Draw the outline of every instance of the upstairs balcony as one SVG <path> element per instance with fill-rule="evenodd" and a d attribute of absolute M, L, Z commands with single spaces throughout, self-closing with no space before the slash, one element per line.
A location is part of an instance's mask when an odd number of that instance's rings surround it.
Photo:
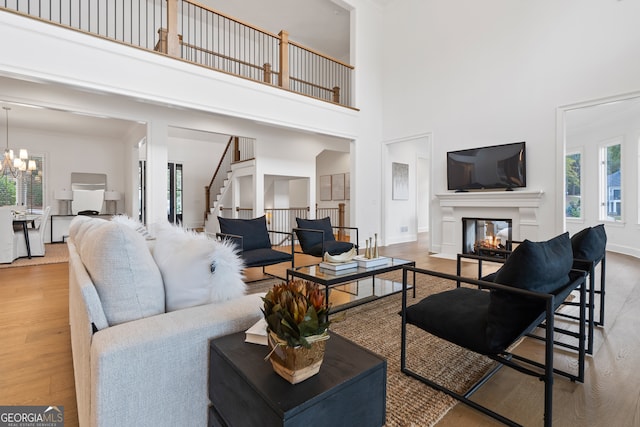
<path fill-rule="evenodd" d="M 290 40 L 286 30 L 274 34 L 192 1 L 178 0 L 1 0 L 0 10 L 24 15 L 60 26 L 151 51 L 190 63 L 265 84 L 338 105 L 353 108 L 352 80 L 354 67 Z"/>

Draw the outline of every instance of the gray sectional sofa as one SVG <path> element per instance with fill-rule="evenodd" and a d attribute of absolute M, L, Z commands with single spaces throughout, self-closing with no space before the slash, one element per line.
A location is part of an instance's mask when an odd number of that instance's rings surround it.
<path fill-rule="evenodd" d="M 207 392 L 209 339 L 245 330 L 262 317 L 260 294 L 245 295 L 228 300 L 165 312 L 162 282 L 158 288 L 158 279 L 163 277 L 154 268 L 149 242 L 139 233 L 124 225 L 99 219 L 77 217 L 71 224 L 69 242 L 69 302 L 71 337 L 79 422 L 80 427 L 91 426 L 206 426 L 209 401 Z"/>

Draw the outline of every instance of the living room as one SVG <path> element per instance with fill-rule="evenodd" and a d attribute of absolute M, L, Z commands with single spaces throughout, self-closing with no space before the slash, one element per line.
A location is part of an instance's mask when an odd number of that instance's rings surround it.
<path fill-rule="evenodd" d="M 445 153 L 450 150 L 527 140 L 527 186 L 544 194 L 536 215 L 537 233 L 519 238 L 544 239 L 568 229 L 563 211 L 564 113 L 574 109 L 638 96 L 640 67 L 635 55 L 639 34 L 635 20 L 639 7 L 634 1 L 568 1 L 527 4 L 496 0 L 480 5 L 463 0 L 451 2 L 428 1 L 386 2 L 351 1 L 342 3 L 353 8 L 351 63 L 357 67 L 355 78 L 357 112 L 313 101 L 301 102 L 297 96 L 222 75 L 215 75 L 183 64 L 171 65 L 168 58 L 153 58 L 123 46 L 109 46 L 106 41 L 75 35 L 2 14 L 2 38 L 22 43 L 3 43 L 1 72 L 10 79 L 3 82 L 1 92 L 4 100 L 51 106 L 147 123 L 153 140 L 150 152 L 150 221 L 165 217 L 166 127 L 191 125 L 172 119 L 179 109 L 199 123 L 195 128 L 221 133 L 247 135 L 247 126 L 265 127 L 276 126 L 352 141 L 352 223 L 358 225 L 364 238 L 387 227 L 386 242 L 402 242 L 401 224 L 394 222 L 388 187 L 391 166 L 384 157 L 385 146 L 421 137 L 430 140 L 430 194 L 446 193 Z M 624 254 L 637 256 L 637 177 L 629 175 L 625 182 L 625 223 L 606 224 L 611 245 Z M 441 252 L 443 215 L 435 198 L 430 201 L 429 251 Z M 623 171 L 637 171 L 637 141 L 626 141 Z M 594 216 L 580 225 L 592 225 L 599 221 Z M 213 116 L 218 120 L 209 128 Z"/>

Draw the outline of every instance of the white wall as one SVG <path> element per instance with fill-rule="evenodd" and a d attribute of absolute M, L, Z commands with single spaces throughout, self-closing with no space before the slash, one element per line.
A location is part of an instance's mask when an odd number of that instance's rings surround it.
<path fill-rule="evenodd" d="M 430 176 L 430 159 L 427 157 L 423 157 L 419 156 L 417 160 L 417 200 L 418 232 L 420 233 L 429 231 L 429 226 L 430 214 L 429 210 L 430 190 L 430 185 L 431 181 Z"/>
<path fill-rule="evenodd" d="M 289 186 L 288 190 L 290 207 L 304 207 L 309 206 L 308 200 L 309 190 L 309 179 L 294 179 L 289 181 Z"/>
<path fill-rule="evenodd" d="M 407 0 L 393 3 L 385 10 L 383 56 L 384 132 L 385 141 L 417 134 L 433 132 L 433 150 L 432 167 L 433 193 L 446 192 L 445 151 L 526 140 L 527 144 L 527 182 L 529 190 L 543 190 L 545 195 L 536 221 L 540 224 L 539 239 L 548 238 L 563 230 L 562 187 L 562 142 L 556 142 L 556 109 L 563 105 L 635 91 L 639 88 L 640 58 L 636 50 L 640 44 L 640 27 L 636 24 L 640 11 L 640 1 L 567 0 L 543 0 L 532 2 L 505 0 L 488 0 L 481 2 L 473 0 Z M 437 201 L 431 202 L 431 250 L 439 251 L 442 238 L 440 224 L 442 217 Z"/>
<path fill-rule="evenodd" d="M 360 246 L 364 247 L 364 239 L 377 233 L 380 237 L 382 230 L 382 172 L 383 165 L 381 153 L 383 122 L 383 106 L 382 91 L 386 78 L 393 78 L 392 74 L 385 76 L 385 63 L 388 59 L 380 47 L 386 44 L 385 39 L 390 36 L 388 10 L 378 6 L 379 2 L 368 0 L 342 0 L 346 5 L 355 8 L 351 13 L 351 62 L 355 67 L 354 89 L 355 97 L 355 106 L 359 108 L 356 134 L 350 148 L 351 174 L 351 213 L 350 225 L 359 227 Z M 397 2 L 393 2 L 389 9 L 393 9 Z M 385 245 L 384 241 L 379 241 L 379 245 Z"/>

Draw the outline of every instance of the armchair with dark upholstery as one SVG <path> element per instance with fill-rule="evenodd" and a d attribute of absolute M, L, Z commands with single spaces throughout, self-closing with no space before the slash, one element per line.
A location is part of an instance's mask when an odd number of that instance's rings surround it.
<path fill-rule="evenodd" d="M 332 255 L 337 255 L 348 251 L 355 247 L 357 251 L 359 239 L 358 228 L 354 227 L 350 227 L 332 226 L 329 217 L 319 219 L 310 219 L 296 218 L 296 222 L 299 227 L 292 229 L 299 241 L 302 252 L 297 252 L 318 257 L 323 257 L 326 252 Z M 356 238 L 354 243 L 334 239 L 334 230 L 354 230 Z"/>
<path fill-rule="evenodd" d="M 573 259 L 570 239 L 567 232 L 546 242 L 535 242 L 525 241 L 514 250 L 494 276 L 494 281 L 478 280 L 405 266 L 403 274 L 401 351 L 401 371 L 508 425 L 517 425 L 515 422 L 470 399 L 471 395 L 492 375 L 502 366 L 508 366 L 518 371 L 538 378 L 544 382 L 544 425 L 550 427 L 552 420 L 553 375 L 558 374 L 580 381 L 581 372 L 576 375 L 558 370 L 553 368 L 554 336 L 554 313 L 570 293 L 577 289 L 580 293 L 581 313 L 584 318 L 585 310 L 585 272 L 572 270 Z M 411 325 L 471 351 L 485 355 L 498 363 L 497 367 L 489 372 L 466 392 L 462 394 L 449 389 L 417 373 L 408 366 L 407 355 L 407 325 Z M 443 278 L 458 284 L 453 289 L 429 296 L 415 304 L 407 307 L 407 276 L 409 272 Z M 542 324 L 547 325 L 544 338 L 544 362 L 535 361 L 514 353 L 512 348 L 520 338 L 527 336 Z M 584 362 L 584 339 L 582 339 L 582 353 L 578 352 L 579 364 Z M 585 322 L 581 322 L 583 334 Z"/>
<path fill-rule="evenodd" d="M 586 289 L 587 297 L 586 306 L 587 314 L 584 320 L 587 325 L 586 354 L 593 354 L 594 342 L 594 332 L 595 326 L 603 326 L 605 309 L 606 246 L 607 238 L 603 224 L 593 227 L 588 227 L 570 237 L 573 255 L 573 269 L 580 270 L 587 273 L 588 281 Z M 490 262 L 503 263 L 513 251 L 501 250 L 496 250 L 497 256 L 490 257 L 470 254 L 458 254 L 457 261 L 457 274 L 461 275 L 461 261 L 469 258 L 478 262 L 478 279 L 493 281 L 496 273 L 483 276 L 483 262 Z M 596 268 L 600 264 L 600 287 L 596 290 L 595 281 Z M 564 313 L 556 313 L 558 316 L 575 320 L 580 320 L 580 316 Z M 599 308 L 599 321 L 595 318 L 596 294 L 600 295 Z M 575 302 L 568 300 L 562 303 L 568 306 L 579 306 L 581 301 Z M 577 334 L 561 328 L 560 331 L 577 337 Z M 577 349 L 569 344 L 568 348 Z M 523 242 L 512 242 L 519 244 Z"/>
<path fill-rule="evenodd" d="M 221 232 L 216 234 L 218 238 L 231 240 L 237 246 L 240 256 L 243 260 L 246 268 L 257 267 L 262 267 L 263 274 L 280 278 L 286 281 L 286 278 L 273 275 L 265 271 L 265 267 L 268 266 L 288 262 L 293 268 L 293 234 L 289 232 L 285 232 L 268 230 L 265 216 L 253 219 L 244 219 L 226 218 L 218 217 Z M 273 249 L 269 233 L 284 234 L 291 244 L 289 252 Z"/>

